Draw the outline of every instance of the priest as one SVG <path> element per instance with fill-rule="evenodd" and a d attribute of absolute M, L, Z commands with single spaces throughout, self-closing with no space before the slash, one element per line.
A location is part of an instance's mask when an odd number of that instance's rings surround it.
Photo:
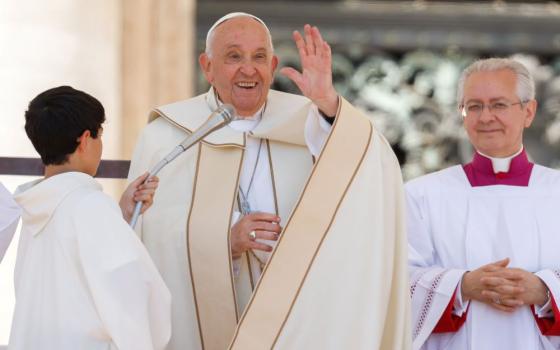
<path fill-rule="evenodd" d="M 187 151 L 159 173 L 161 182 L 152 207 L 139 222 L 137 229 L 171 291 L 173 298 L 172 338 L 168 349 L 341 349 L 407 349 L 409 345 L 406 243 L 403 227 L 401 175 L 397 161 L 389 145 L 368 119 L 337 94 L 332 84 L 331 50 L 316 27 L 305 26 L 303 35 L 295 31 L 294 37 L 302 63 L 302 72 L 287 67 L 282 70 L 301 90 L 305 97 L 269 90 L 279 60 L 274 54 L 269 30 L 261 19 L 245 13 L 233 13 L 220 18 L 208 31 L 205 52 L 200 55 L 199 63 L 211 87 L 208 92 L 190 99 L 155 108 L 136 148 L 131 165 L 130 179 L 150 168 L 186 136 L 203 123 L 210 113 L 223 103 L 232 104 L 242 119 L 206 137 L 203 142 Z"/>
<path fill-rule="evenodd" d="M 557 220 L 560 203 L 560 172 L 532 163 L 523 146 L 523 132 L 534 120 L 537 107 L 534 82 L 528 70 L 520 63 L 510 59 L 493 58 L 476 61 L 464 70 L 458 86 L 459 110 L 463 118 L 463 125 L 476 152 L 470 163 L 456 166 L 410 181 L 406 186 L 410 276 L 412 303 L 412 332 L 414 349 L 508 349 L 512 350 L 539 349 L 557 349 L 560 345 L 560 313 L 557 304 L 560 299 L 560 256 L 556 250 L 560 245 Z"/>

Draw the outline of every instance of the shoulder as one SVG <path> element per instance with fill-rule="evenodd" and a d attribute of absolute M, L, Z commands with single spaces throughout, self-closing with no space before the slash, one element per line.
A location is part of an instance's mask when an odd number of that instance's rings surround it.
<path fill-rule="evenodd" d="M 121 212 L 119 207 L 115 200 L 101 190 L 97 190 L 89 188 L 85 188 L 77 190 L 73 194 L 70 203 L 73 209 L 74 213 L 78 214 L 83 213 L 87 216 L 89 212 L 98 216 L 101 215 L 117 214 L 121 217 Z"/>
<path fill-rule="evenodd" d="M 419 177 L 409 181 L 405 185 L 405 190 L 408 195 L 417 196 L 421 196 L 434 191 L 440 191 L 445 188 L 449 188 L 461 186 L 461 187 L 465 186 L 465 176 L 461 165 L 456 165 L 445 169 Z"/>
<path fill-rule="evenodd" d="M 536 164 L 534 164 L 533 171 L 531 177 L 531 184 L 537 184 L 540 186 L 548 186 L 546 187 L 555 186 L 560 186 L 560 170 L 553 169 L 551 168 Z"/>
<path fill-rule="evenodd" d="M 311 105 L 311 101 L 307 98 L 303 96 L 279 91 L 275 90 L 270 90 L 268 95 L 267 104 L 267 110 L 274 111 L 281 110 L 285 112 L 291 112 L 303 109 L 307 110 Z"/>

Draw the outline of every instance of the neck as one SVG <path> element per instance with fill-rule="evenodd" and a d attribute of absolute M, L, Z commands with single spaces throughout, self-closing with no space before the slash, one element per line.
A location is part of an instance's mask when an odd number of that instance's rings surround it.
<path fill-rule="evenodd" d="M 44 173 L 44 178 L 48 178 L 57 175 L 68 172 L 78 172 L 89 173 L 80 167 L 75 165 L 76 164 L 68 163 L 69 162 L 59 165 L 49 165 L 45 166 Z"/>

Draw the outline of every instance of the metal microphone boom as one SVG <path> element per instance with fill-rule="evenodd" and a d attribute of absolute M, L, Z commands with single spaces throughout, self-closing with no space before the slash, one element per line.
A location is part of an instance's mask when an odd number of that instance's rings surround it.
<path fill-rule="evenodd" d="M 178 145 L 165 157 L 160 161 L 150 170 L 148 178 L 146 180 L 155 175 L 164 167 L 185 151 L 200 141 L 209 134 L 225 126 L 237 118 L 236 116 L 234 107 L 228 104 L 224 104 L 211 114 L 207 121 L 186 138 Z M 134 228 L 137 222 L 142 206 L 142 201 L 136 203 L 136 204 L 132 218 L 129 225 Z"/>

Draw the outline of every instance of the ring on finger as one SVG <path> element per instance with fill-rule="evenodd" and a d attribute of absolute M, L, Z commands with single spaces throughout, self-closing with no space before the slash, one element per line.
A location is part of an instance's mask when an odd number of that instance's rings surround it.
<path fill-rule="evenodd" d="M 494 299 L 494 303 L 498 305 L 501 305 L 501 300 L 499 298 L 495 298 L 497 299 Z"/>
<path fill-rule="evenodd" d="M 249 232 L 249 237 L 252 241 L 256 240 L 256 233 L 253 229 L 253 231 Z"/>

